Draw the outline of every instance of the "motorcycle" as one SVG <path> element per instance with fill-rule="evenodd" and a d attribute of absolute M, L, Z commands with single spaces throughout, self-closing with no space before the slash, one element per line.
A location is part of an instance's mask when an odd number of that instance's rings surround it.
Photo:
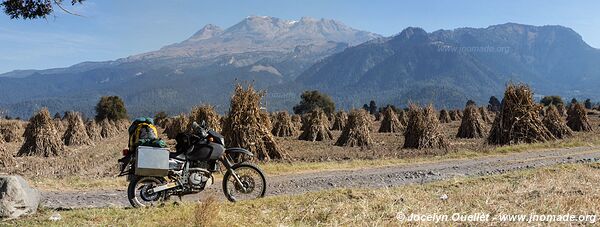
<path fill-rule="evenodd" d="M 233 202 L 264 197 L 267 185 L 264 173 L 258 166 L 244 161 L 253 156 L 248 150 L 241 148 L 225 148 L 224 137 L 215 131 L 207 129 L 204 121 L 201 126 L 194 122 L 192 126 L 192 133 L 180 133 L 177 137 L 176 152 L 168 152 L 168 169 L 163 176 L 149 176 L 145 174 L 136 174 L 136 155 L 132 155 L 127 163 L 122 163 L 124 167 L 118 176 L 126 176 L 129 183 L 127 192 L 129 202 L 135 208 L 159 205 L 173 196 L 181 197 L 185 195 L 199 193 L 213 184 L 214 180 L 213 174 L 220 171 L 220 162 L 226 169 L 222 183 L 222 189 L 227 199 Z"/>

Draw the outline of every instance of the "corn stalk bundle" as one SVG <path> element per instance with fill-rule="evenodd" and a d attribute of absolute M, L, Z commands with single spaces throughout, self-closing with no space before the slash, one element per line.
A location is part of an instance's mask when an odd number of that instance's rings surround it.
<path fill-rule="evenodd" d="M 479 113 L 484 123 L 491 124 L 493 123 L 493 119 L 490 115 L 489 111 L 484 107 L 479 107 Z M 463 117 L 464 119 L 464 114 Z"/>
<path fill-rule="evenodd" d="M 585 132 L 592 131 L 593 129 L 589 122 L 587 115 L 587 111 L 583 105 L 579 103 L 576 103 L 571 106 L 568 111 L 567 122 L 567 126 L 573 130 L 574 131 L 581 131 Z"/>
<path fill-rule="evenodd" d="M 390 133 L 401 132 L 404 128 L 400 121 L 399 120 L 397 115 L 393 109 L 389 107 L 384 110 L 383 114 L 383 118 L 379 129 L 378 132 L 383 133 Z"/>
<path fill-rule="evenodd" d="M 186 132 L 188 128 L 188 118 L 187 116 L 183 114 L 179 114 L 179 115 L 169 118 L 168 117 L 165 121 L 165 128 L 164 132 L 170 140 L 171 139 L 175 139 L 178 134 Z"/>
<path fill-rule="evenodd" d="M 461 120 L 461 116 L 460 116 L 458 111 L 456 110 L 450 110 L 449 114 L 452 121 L 456 121 Z"/>
<path fill-rule="evenodd" d="M 557 109 L 554 105 L 550 105 L 546 111 L 543 120 L 543 122 L 545 126 L 555 137 L 559 139 L 563 139 L 572 136 L 573 134 L 572 130 L 566 125 L 565 121 L 560 115 L 560 114 Z"/>
<path fill-rule="evenodd" d="M 119 134 L 119 130 L 113 121 L 111 121 L 106 118 L 99 122 L 99 123 L 101 135 L 102 138 L 111 138 Z"/>
<path fill-rule="evenodd" d="M 5 168 L 11 167 L 15 165 L 16 163 L 13 156 L 4 146 L 0 146 L 0 167 Z"/>
<path fill-rule="evenodd" d="M 25 141 L 16 155 L 20 156 L 41 156 L 46 157 L 59 155 L 63 153 L 64 147 L 59 135 L 51 118 L 47 108 L 44 108 L 39 111 L 29 120 L 30 122 L 24 132 Z"/>
<path fill-rule="evenodd" d="M 23 127 L 20 121 L 18 120 L 0 120 L 0 144 L 2 141 L 7 142 L 21 142 L 23 139 L 22 134 L 23 136 Z"/>
<path fill-rule="evenodd" d="M 260 112 L 260 116 L 261 120 L 267 129 L 270 130 L 272 129 L 272 123 L 270 115 L 267 111 L 261 110 Z"/>
<path fill-rule="evenodd" d="M 225 121 L 223 129 L 223 133 L 226 139 L 226 145 L 233 147 L 240 147 L 245 148 L 254 153 L 256 159 L 261 160 L 268 161 L 272 159 L 283 159 L 287 158 L 287 154 L 279 147 L 266 124 L 265 119 L 261 116 L 260 103 L 263 93 L 255 91 L 251 85 L 245 90 L 239 83 L 235 89 L 234 94 L 231 99 L 230 109 Z"/>
<path fill-rule="evenodd" d="M 558 104 L 557 106 L 557 110 L 561 117 L 565 117 L 567 116 L 567 112 L 565 106 L 562 104 Z"/>
<path fill-rule="evenodd" d="M 463 112 L 461 123 L 456 138 L 483 138 L 485 135 L 485 124 L 482 118 L 479 113 L 480 112 L 475 105 L 468 105 Z"/>
<path fill-rule="evenodd" d="M 408 123 L 404 134 L 405 140 L 403 148 L 422 149 L 445 149 L 449 147 L 447 140 L 443 136 L 441 126 L 439 122 L 437 114 L 432 105 L 422 108 L 416 105 L 412 104 L 409 106 L 408 117 Z"/>
<path fill-rule="evenodd" d="M 334 117 L 334 121 L 332 126 L 332 130 L 343 130 L 343 129 L 345 126 L 348 118 L 348 114 L 347 113 L 343 111 L 340 111 L 336 113 Z"/>
<path fill-rule="evenodd" d="M 329 122 L 326 115 L 321 108 L 316 108 L 311 111 L 310 116 L 302 128 L 303 131 L 299 137 L 300 140 L 313 141 L 323 141 L 332 140 L 333 136 L 329 128 Z"/>
<path fill-rule="evenodd" d="M 451 119 L 449 112 L 445 109 L 443 109 L 440 111 L 439 120 L 442 123 L 450 123 L 452 121 L 452 117 Z"/>
<path fill-rule="evenodd" d="M 213 106 L 209 105 L 200 105 L 202 106 L 197 106 L 193 108 L 190 114 L 188 124 L 188 130 L 191 131 L 193 122 L 200 124 L 203 120 L 205 122 L 208 128 L 218 132 L 222 131 L 221 124 L 221 117 L 218 115 Z"/>
<path fill-rule="evenodd" d="M 292 121 L 290 115 L 285 111 L 284 111 L 276 113 L 275 123 L 272 130 L 272 134 L 279 137 L 287 137 L 296 135 L 297 131 L 296 127 Z"/>
<path fill-rule="evenodd" d="M 408 119 L 406 111 L 402 110 L 400 110 L 398 114 L 398 118 L 402 125 L 405 126 L 407 125 L 408 121 Z"/>
<path fill-rule="evenodd" d="M 67 128 L 65 132 L 62 137 L 62 139 L 65 145 L 70 146 L 91 145 L 93 143 L 89 136 L 88 137 L 87 131 L 80 114 L 76 112 L 67 112 L 65 117 L 67 122 Z"/>
<path fill-rule="evenodd" d="M 493 123 L 487 142 L 491 144 L 500 145 L 523 143 L 545 142 L 557 139 L 544 125 L 539 115 L 539 106 L 533 101 L 533 94 L 530 88 L 526 85 L 517 85 L 511 84 L 507 86 L 504 95 L 503 104 Z"/>
<path fill-rule="evenodd" d="M 86 132 L 91 141 L 98 141 L 102 139 L 101 132 L 101 128 L 98 123 L 95 122 L 95 120 L 90 120 L 86 122 Z"/>
<path fill-rule="evenodd" d="M 342 132 L 342 133 L 335 143 L 336 146 L 357 147 L 362 147 L 371 148 L 374 142 L 370 134 L 370 130 L 372 124 L 370 116 L 365 110 L 361 109 L 359 110 L 352 110 L 349 114 L 347 123 Z"/>

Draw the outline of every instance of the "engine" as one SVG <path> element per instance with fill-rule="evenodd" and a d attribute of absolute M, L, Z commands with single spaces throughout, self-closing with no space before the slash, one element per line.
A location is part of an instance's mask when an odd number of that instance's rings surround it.
<path fill-rule="evenodd" d="M 211 173 L 205 170 L 205 169 L 194 168 L 189 170 L 188 175 L 187 173 L 185 177 L 187 182 L 187 186 L 193 190 L 202 190 L 206 187 L 210 186 L 213 182 L 213 178 Z"/>
<path fill-rule="evenodd" d="M 190 172 L 188 179 L 188 183 L 190 187 L 197 190 L 201 190 L 208 186 L 212 185 L 212 177 L 210 173 L 208 173 L 201 171 L 193 171 L 195 172 Z"/>

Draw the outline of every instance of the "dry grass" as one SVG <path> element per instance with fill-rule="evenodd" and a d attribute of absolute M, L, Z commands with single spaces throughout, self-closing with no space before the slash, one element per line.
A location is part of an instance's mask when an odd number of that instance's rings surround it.
<path fill-rule="evenodd" d="M 500 222 L 492 220 L 504 214 L 599 214 L 600 188 L 597 184 L 600 180 L 600 164 L 571 164 L 514 172 L 495 176 L 466 178 L 461 177 L 439 182 L 381 189 L 343 189 L 329 190 L 293 196 L 276 196 L 255 200 L 236 203 L 204 201 L 200 204 L 168 205 L 164 207 L 145 209 L 128 209 L 112 208 L 59 211 L 62 217 L 62 221 L 52 222 L 47 218 L 56 211 L 44 210 L 37 214 L 20 220 L 10 221 L 6 224 L 24 226 L 47 225 L 74 226 L 103 225 L 196 225 L 207 224 L 214 226 L 312 226 L 322 225 L 363 226 L 398 226 L 407 224 L 432 225 L 437 223 L 418 222 L 404 223 L 397 220 L 398 214 L 444 214 L 451 215 L 455 213 L 468 214 L 481 213 L 490 214 L 490 221 L 481 223 L 467 222 L 456 223 L 450 222 L 436 224 L 439 225 L 518 225 L 566 225 L 579 223 L 549 223 L 545 222 L 521 223 Z M 579 224 L 589 225 L 594 223 L 584 222 Z M 447 199 L 440 199 L 442 195 L 447 195 Z"/>
<path fill-rule="evenodd" d="M 221 204 L 216 198 L 212 196 L 208 196 L 208 197 L 204 199 L 197 204 L 194 209 L 194 226 L 206 227 L 207 226 L 214 226 L 218 217 L 219 217 L 221 208 Z"/>

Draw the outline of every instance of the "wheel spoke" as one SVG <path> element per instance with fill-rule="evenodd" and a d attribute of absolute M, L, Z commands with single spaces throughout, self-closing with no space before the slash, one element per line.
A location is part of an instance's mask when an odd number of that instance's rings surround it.
<path fill-rule="evenodd" d="M 227 180 L 226 186 L 228 195 L 235 201 L 238 201 L 258 198 L 264 196 L 265 186 L 263 176 L 255 169 L 249 166 L 240 166 L 234 170 Z"/>

